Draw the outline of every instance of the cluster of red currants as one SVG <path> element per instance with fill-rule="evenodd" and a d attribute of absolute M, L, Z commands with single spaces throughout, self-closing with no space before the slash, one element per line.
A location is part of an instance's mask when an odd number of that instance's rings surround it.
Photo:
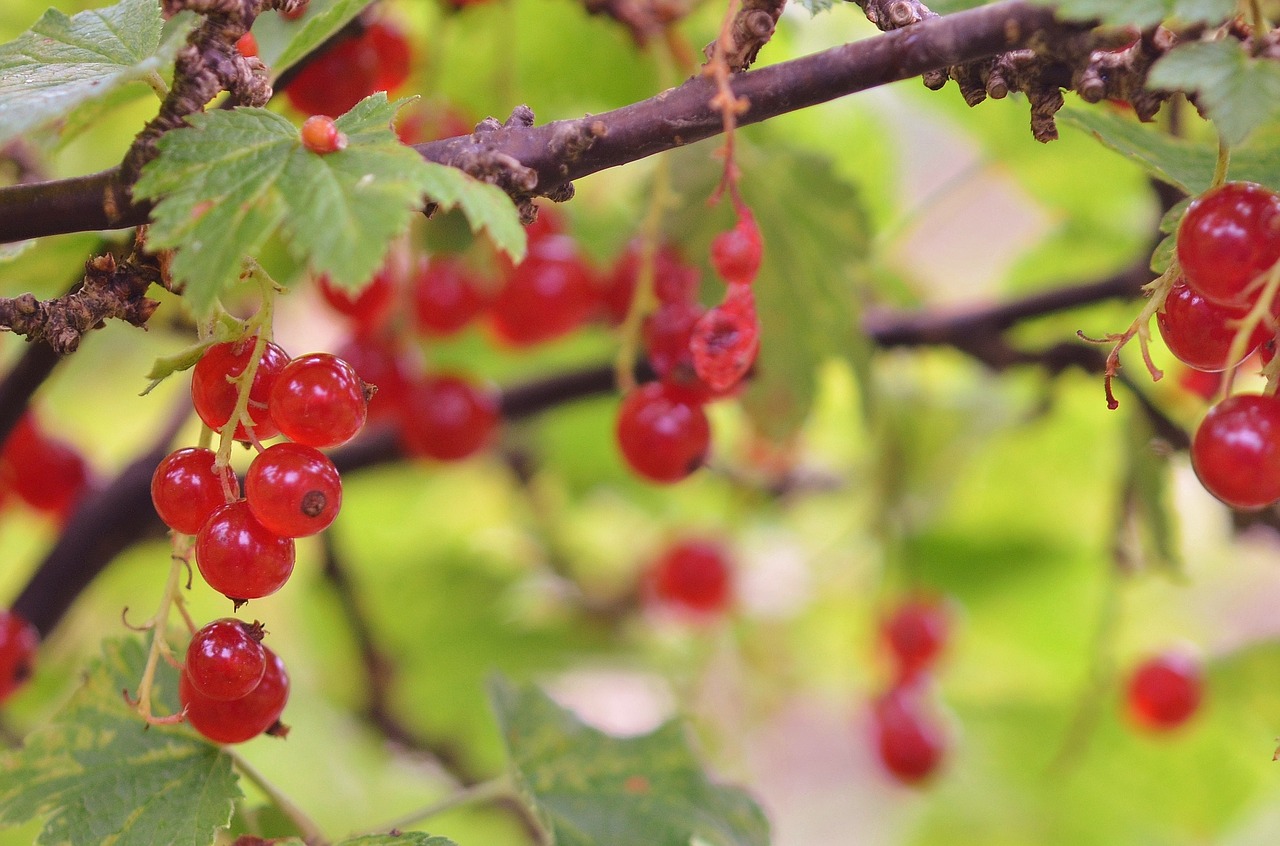
<path fill-rule="evenodd" d="M 949 634 L 950 620 L 945 603 L 934 598 L 919 596 L 902 601 L 882 623 L 881 637 L 894 667 L 893 681 L 889 690 L 874 701 L 871 710 L 873 743 L 878 758 L 890 775 L 901 783 L 914 785 L 924 782 L 935 773 L 941 763 L 947 747 L 947 737 L 932 699 L 932 686 L 929 673 L 944 648 Z"/>
<path fill-rule="evenodd" d="M 294 569 L 294 539 L 315 534 L 330 526 L 339 511 L 342 494 L 338 471 L 320 449 L 341 445 L 356 435 L 365 424 L 368 388 L 348 362 L 324 352 L 290 358 L 278 345 L 264 341 L 248 390 L 246 411 L 253 425 L 236 424 L 234 438 L 260 446 L 245 476 L 243 499 L 234 470 L 220 464 L 213 450 L 183 447 L 162 459 L 150 485 L 157 514 L 175 532 L 195 536 L 195 562 L 206 582 L 237 604 L 270 595 L 284 585 Z M 279 717 L 279 711 L 264 725 L 245 716 L 283 707 L 289 683 L 278 658 L 260 646 L 261 626 L 244 627 L 237 635 L 232 621 L 219 621 L 215 633 L 198 632 L 191 648 L 201 655 L 200 677 L 185 679 L 179 693 L 194 727 L 218 742 L 238 742 L 268 729 Z M 211 345 L 195 366 L 192 379 L 193 405 L 205 425 L 218 431 L 230 421 L 241 399 L 237 381 L 253 363 L 256 338 Z M 243 675 L 243 653 L 262 654 L 266 668 L 241 695 L 226 695 L 227 687 Z M 290 439 L 262 449 L 259 441 L 280 435 Z M 233 636 L 254 641 L 252 647 L 240 642 L 234 650 L 226 645 Z M 205 643 L 216 636 L 218 646 Z"/>
<path fill-rule="evenodd" d="M 185 710 L 185 718 L 202 736 L 219 743 L 239 743 L 265 733 L 283 737 L 288 731 L 279 720 L 289 695 L 289 680 L 282 659 L 261 643 L 264 632 L 260 622 L 249 624 L 234 618 L 222 618 L 207 624 L 194 634 L 187 649 L 179 686 L 179 699 Z"/>
<path fill-rule="evenodd" d="M 1141 727 L 1157 731 L 1168 731 L 1182 725 L 1193 716 L 1200 706 L 1203 694 L 1203 683 L 1198 663 L 1186 653 L 1170 651 L 1147 659 L 1136 667 L 1129 678 L 1126 693 L 1128 710 L 1133 720 Z"/>
<path fill-rule="evenodd" d="M 649 362 L 659 379 L 635 388 L 624 397 L 618 413 L 616 434 L 620 450 L 631 469 L 648 480 L 668 484 L 684 479 L 703 465 L 710 445 L 710 425 L 703 406 L 710 401 L 733 395 L 753 366 L 759 350 L 759 324 L 752 284 L 758 273 L 762 256 L 761 235 L 748 209 L 739 206 L 736 226 L 714 238 L 711 250 L 712 265 L 727 287 L 721 303 L 707 310 L 696 301 L 697 278 L 671 252 L 659 251 L 655 265 L 655 291 L 659 304 L 643 326 Z"/>
<path fill-rule="evenodd" d="M 1174 355 L 1194 369 L 1217 372 L 1234 366 L 1259 346 L 1266 362 L 1274 353 L 1276 303 L 1269 304 L 1253 333 L 1234 358 L 1229 354 L 1241 323 L 1258 302 L 1280 256 L 1280 195 L 1253 183 L 1230 182 L 1211 190 L 1191 203 L 1178 229 L 1177 256 L 1182 275 L 1169 292 L 1157 320 L 1162 335 Z M 1192 465 L 1205 488 L 1222 501 L 1237 508 L 1260 508 L 1280 499 L 1280 399 L 1268 394 L 1234 394 L 1212 407 L 1193 436 Z"/>
<path fill-rule="evenodd" d="M 720 542 L 704 537 L 686 537 L 668 545 L 650 567 L 645 576 L 645 598 L 656 607 L 673 611 L 690 620 L 704 620 L 725 612 L 733 601 L 733 567 L 729 553 Z"/>

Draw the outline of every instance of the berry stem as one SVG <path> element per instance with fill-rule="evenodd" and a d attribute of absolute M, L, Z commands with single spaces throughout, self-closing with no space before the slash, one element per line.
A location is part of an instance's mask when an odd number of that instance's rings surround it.
<path fill-rule="evenodd" d="M 625 394 L 636 386 L 635 374 L 645 317 L 652 311 L 656 302 L 655 284 L 656 272 L 656 258 L 661 237 L 660 233 L 662 217 L 672 202 L 670 157 L 660 157 L 656 164 L 650 201 L 642 224 L 640 249 L 635 288 L 625 318 L 619 329 L 620 340 L 618 353 L 615 360 L 615 379 L 620 392 Z"/>
<path fill-rule="evenodd" d="M 1213 178 L 1210 189 L 1215 188 L 1225 183 L 1229 168 L 1231 155 L 1229 146 L 1221 135 L 1219 135 L 1218 152 Z"/>
<path fill-rule="evenodd" d="M 153 616 L 138 628 L 151 630 L 152 637 L 146 665 L 137 689 L 136 699 L 131 699 L 139 715 L 149 724 L 162 724 L 182 722 L 183 713 L 159 717 L 152 713 L 152 690 L 156 669 L 162 656 L 171 663 L 176 663 L 167 640 L 168 622 L 171 608 L 177 603 L 190 626 L 192 622 L 183 607 L 180 592 L 182 571 L 189 569 L 189 560 L 193 544 L 193 537 L 171 532 L 172 551 L 170 570 L 160 604 Z"/>
<path fill-rule="evenodd" d="M 271 334 L 275 295 L 277 287 L 267 272 L 254 259 L 247 259 L 248 274 L 259 282 L 262 295 L 260 310 L 246 323 L 246 332 L 257 331 L 255 343 L 243 372 L 234 380 L 237 385 L 237 402 L 231 414 L 219 433 L 220 441 L 214 466 L 219 472 L 228 466 L 237 427 L 241 424 L 254 446 L 260 453 L 263 449 L 254 434 L 254 423 L 248 412 L 248 408 L 253 382 Z"/>
<path fill-rule="evenodd" d="M 237 770 L 250 782 L 263 792 L 266 796 L 294 825 L 308 846 L 326 846 L 330 842 L 316 822 L 293 801 L 251 764 L 237 749 L 223 745 L 222 751 L 229 756 Z"/>
<path fill-rule="evenodd" d="M 391 822 L 370 830 L 369 834 L 378 834 L 390 831 L 407 829 L 435 816 L 467 805 L 487 803 L 507 798 L 516 798 L 517 795 L 509 775 L 504 774 L 495 778 L 458 789 L 442 799 L 410 812 Z"/>
<path fill-rule="evenodd" d="M 1270 28 L 1265 17 L 1260 0 L 1248 0 L 1248 11 L 1253 31 L 1252 36 L 1252 53 L 1255 57 L 1261 55 L 1266 47 L 1266 36 L 1270 33 Z"/>
<path fill-rule="evenodd" d="M 1149 353 L 1150 320 L 1161 308 L 1180 273 L 1176 258 L 1163 275 L 1144 286 L 1148 298 L 1139 314 L 1123 333 L 1108 335 L 1094 342 L 1115 342 L 1106 360 L 1104 384 L 1108 408 L 1115 411 L 1119 404 L 1112 389 L 1112 383 L 1120 367 L 1119 354 L 1123 347 L 1136 336 L 1139 341 L 1143 359 L 1153 380 L 1158 382 L 1164 374 L 1154 363 Z M 1085 340 L 1094 341 L 1079 331 L 1078 336 Z"/>
<path fill-rule="evenodd" d="M 734 46 L 732 27 L 741 6 L 741 0 L 730 0 L 711 54 L 703 69 L 704 75 L 711 76 L 716 84 L 717 92 L 708 105 L 721 112 L 724 137 L 724 143 L 719 153 L 724 161 L 724 171 L 721 181 L 709 201 L 714 204 L 728 190 L 737 207 L 741 203 L 738 193 L 738 171 L 736 166 L 734 138 L 738 115 L 748 111 L 749 101 L 745 98 L 740 98 L 733 92 L 730 82 L 731 71 L 726 56 Z"/>
<path fill-rule="evenodd" d="M 1276 262 L 1269 270 L 1253 283 L 1255 286 L 1261 282 L 1262 288 L 1257 300 L 1241 320 L 1229 349 L 1227 361 L 1238 361 L 1243 358 L 1249 346 L 1250 338 L 1258 325 L 1264 321 L 1272 321 L 1271 308 L 1280 287 L 1280 262 Z M 1230 394 L 1238 366 L 1233 366 L 1226 371 L 1223 381 L 1221 399 L 1225 399 Z M 1274 394 L 1280 385 L 1275 377 L 1276 369 L 1274 360 L 1267 368 L 1268 381 L 1264 394 Z"/>

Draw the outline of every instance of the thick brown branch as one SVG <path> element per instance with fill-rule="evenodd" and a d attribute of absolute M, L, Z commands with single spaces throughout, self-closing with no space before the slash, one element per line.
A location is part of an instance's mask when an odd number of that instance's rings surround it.
<path fill-rule="evenodd" d="M 417 149 L 430 160 L 456 166 L 502 185 L 516 197 L 545 196 L 563 199 L 575 179 L 719 134 L 723 127 L 722 114 L 710 104 L 716 92 L 713 80 L 698 77 L 645 101 L 594 116 L 531 127 L 517 121 L 487 132 L 419 145 Z M 1078 28 L 1056 23 L 1051 10 L 1012 0 L 936 19 L 787 62 L 733 76 L 734 96 L 745 97 L 751 106 L 737 121 L 744 126 L 943 67 L 969 62 L 1077 32 Z M 58 233 L 115 228 L 145 222 L 150 207 L 130 204 L 123 198 L 129 182 L 115 169 L 78 179 L 0 189 L 0 243 Z"/>

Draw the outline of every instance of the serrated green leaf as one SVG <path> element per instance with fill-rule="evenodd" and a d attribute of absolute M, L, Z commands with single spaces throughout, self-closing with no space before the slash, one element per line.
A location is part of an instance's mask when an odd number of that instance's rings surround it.
<path fill-rule="evenodd" d="M 687 846 L 696 839 L 711 846 L 768 846 L 770 828 L 762 812 L 743 790 L 710 783 L 695 758 L 682 728 L 673 721 L 644 736 L 618 739 L 587 726 L 532 685 L 518 687 L 497 678 L 490 685 L 490 693 L 509 753 L 513 772 L 558 846 Z"/>
<path fill-rule="evenodd" d="M 1197 93 L 1199 105 L 1218 128 L 1226 142 L 1233 147 L 1240 144 L 1256 127 L 1280 116 L 1280 64 L 1273 60 L 1250 57 L 1239 42 L 1229 39 L 1215 42 L 1197 42 L 1178 47 L 1156 62 L 1148 77 L 1148 84 L 1153 87 Z"/>
<path fill-rule="evenodd" d="M 1175 18 L 1184 23 L 1200 23 L 1219 24 L 1235 13 L 1235 0 L 1031 0 L 1035 5 L 1054 6 L 1060 17 L 1066 20 L 1097 20 L 1112 26 L 1134 25 L 1144 29 L 1169 18 Z"/>
<path fill-rule="evenodd" d="M 293 256 L 340 287 L 355 288 L 367 281 L 381 264 L 391 240 L 405 231 L 424 198 L 462 209 L 475 228 L 485 227 L 498 243 L 518 255 L 524 250 L 514 204 L 498 190 L 451 169 L 425 162 L 415 151 L 399 143 L 389 125 L 402 101 L 389 103 L 384 92 L 365 99 L 335 123 L 350 139 L 343 151 L 318 156 L 302 147 L 297 129 L 285 118 L 261 109 L 238 109 L 191 116 L 189 128 L 170 132 L 159 141 L 160 156 L 147 165 L 134 189 L 135 196 L 157 200 L 149 240 L 153 247 L 178 249 L 171 271 L 186 287 L 186 297 L 196 313 L 205 313 L 224 290 L 238 279 L 244 257 L 258 252 L 278 228 Z"/>
<path fill-rule="evenodd" d="M 312 0 L 301 17 L 291 21 L 277 14 L 264 14 L 255 21 L 253 31 L 259 47 L 259 57 L 268 67 L 274 78 L 314 50 L 337 32 L 371 4 L 372 0 Z"/>
<path fill-rule="evenodd" d="M 335 846 L 458 846 L 455 842 L 447 837 L 430 835 L 418 832 L 406 832 L 396 835 L 366 835 L 342 841 Z"/>
<path fill-rule="evenodd" d="M 758 132 L 754 144 L 740 143 L 735 154 L 742 173 L 740 187 L 762 233 L 764 246 L 762 270 L 754 287 L 761 324 L 761 346 L 756 373 L 741 401 L 758 431 L 774 440 L 785 440 L 804 422 L 814 401 L 819 367 L 831 358 L 843 357 L 857 369 L 864 400 L 870 408 L 868 368 L 872 349 L 860 327 L 859 293 L 865 286 L 865 259 L 869 250 L 869 226 L 856 189 L 835 175 L 828 160 L 778 143 Z M 708 154 L 708 145 L 697 145 L 674 155 L 673 183 L 681 187 L 684 204 L 668 216 L 664 225 L 672 238 L 686 244 L 689 256 L 707 255 L 713 235 L 732 224 L 727 208 L 721 215 L 707 214 L 706 202 L 720 177 L 722 165 Z"/>
<path fill-rule="evenodd" d="M 153 844 L 209 846 L 217 830 L 228 825 L 235 800 L 240 795 L 228 756 L 182 727 L 146 726 L 123 700 L 121 691 L 134 689 L 142 675 L 147 653 L 140 639 L 130 639 L 105 643 L 103 657 L 92 665 L 82 686 L 48 726 L 32 734 L 23 747 L 0 757 L 0 826 L 14 825 L 39 817 L 46 821 L 37 841 L 42 846 L 98 846 L 106 841 L 118 846 Z M 162 661 L 157 675 L 159 696 L 166 709 L 177 710 L 177 673 Z"/>
<path fill-rule="evenodd" d="M 0 144 L 69 115 L 88 102 L 104 100 L 126 86 L 156 77 L 170 66 L 195 17 L 185 14 L 166 29 L 157 0 L 123 0 L 114 6 L 82 12 L 70 17 L 55 9 L 50 9 L 26 32 L 13 41 L 0 46 Z M 139 94 L 149 89 L 137 85 Z"/>
<path fill-rule="evenodd" d="M 834 4 L 834 0 L 798 0 L 798 5 L 807 10 L 811 16 L 815 16 L 820 13 L 830 10 Z"/>
<path fill-rule="evenodd" d="M 1211 185 L 1217 157 L 1217 146 L 1175 138 L 1152 127 L 1102 109 L 1067 108 L 1059 112 L 1059 120 L 1091 133 L 1105 145 L 1134 161 L 1154 176 L 1178 187 L 1192 195 L 1203 193 Z M 1229 178 L 1254 181 L 1280 191 L 1280 156 L 1275 155 L 1275 141 L 1278 133 L 1274 124 L 1255 133 L 1249 142 L 1232 153 Z"/>

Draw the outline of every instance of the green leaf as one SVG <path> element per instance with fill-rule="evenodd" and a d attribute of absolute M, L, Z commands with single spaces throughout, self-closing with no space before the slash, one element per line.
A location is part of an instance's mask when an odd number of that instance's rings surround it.
<path fill-rule="evenodd" d="M 1217 157 L 1216 145 L 1179 139 L 1131 119 L 1096 108 L 1086 109 L 1068 108 L 1060 112 L 1060 120 L 1091 133 L 1105 145 L 1137 163 L 1151 174 L 1193 195 L 1203 193 L 1211 185 Z M 1280 156 L 1275 155 L 1275 143 L 1280 134 L 1280 125 L 1272 124 L 1256 132 L 1247 144 L 1233 151 L 1231 159 L 1230 178 L 1257 182 L 1280 191 Z"/>
<path fill-rule="evenodd" d="M 82 12 L 70 17 L 55 9 L 48 10 L 33 27 L 13 41 L 0 46 L 0 145 L 56 120 L 67 117 L 86 103 L 102 100 L 129 85 L 155 78 L 169 67 L 195 17 L 184 14 L 165 27 L 157 0 L 123 0 L 114 6 Z M 133 86 L 139 94 L 149 89 L 139 85 Z"/>
<path fill-rule="evenodd" d="M 453 840 L 442 836 L 433 836 L 418 832 L 406 832 L 398 835 L 366 835 L 342 841 L 335 846 L 458 846 Z"/>
<path fill-rule="evenodd" d="M 1173 256 L 1176 250 L 1176 234 L 1169 234 L 1162 239 L 1153 251 L 1149 265 L 1150 269 L 1157 274 L 1164 274 L 1171 265 Z"/>
<path fill-rule="evenodd" d="M 532 685 L 518 687 L 496 678 L 489 687 L 516 777 L 558 846 L 688 846 L 695 837 L 710 846 L 768 846 L 769 826 L 758 805 L 742 790 L 710 783 L 690 749 L 683 729 L 673 721 L 644 736 L 615 738 L 587 726 Z"/>
<path fill-rule="evenodd" d="M 811 16 L 815 16 L 820 13 L 830 10 L 834 4 L 834 0 L 799 0 L 798 5 L 807 10 Z"/>
<path fill-rule="evenodd" d="M 349 138 L 347 149 L 322 156 L 302 148 L 297 129 L 285 118 L 261 109 L 236 109 L 192 116 L 190 128 L 169 132 L 159 142 L 160 156 L 146 166 L 134 190 L 136 196 L 157 200 L 149 242 L 155 247 L 178 249 L 171 271 L 186 287 L 186 297 L 195 312 L 205 314 L 222 292 L 238 280 L 244 256 L 257 253 L 278 229 L 294 257 L 345 289 L 365 284 L 382 263 L 390 241 L 405 230 L 426 196 L 446 207 L 460 206 L 475 229 L 486 228 L 502 248 L 522 256 L 523 239 L 513 203 L 499 190 L 449 168 L 425 162 L 416 152 L 400 143 L 389 126 L 402 101 L 389 103 L 384 92 L 365 99 L 335 123 Z"/>
<path fill-rule="evenodd" d="M 209 846 L 217 829 L 228 826 L 238 791 L 229 756 L 182 727 L 146 726 L 124 701 L 120 691 L 134 689 L 142 675 L 147 653 L 140 639 L 130 639 L 105 643 L 103 657 L 92 665 L 84 683 L 48 726 L 34 733 L 22 748 L 0 757 L 0 825 L 14 825 L 40 816 L 46 820 L 37 842 L 43 846 L 96 846 L 107 841 L 118 846 L 153 844 Z M 162 661 L 156 678 L 163 708 L 177 711 L 177 673 Z"/>
<path fill-rule="evenodd" d="M 1199 105 L 1216 125 L 1227 143 L 1233 147 L 1240 144 L 1258 126 L 1280 116 L 1280 64 L 1273 60 L 1253 58 L 1247 54 L 1242 44 L 1232 39 L 1212 42 L 1197 42 L 1178 47 L 1157 61 L 1149 73 L 1148 84 L 1153 87 L 1197 93 Z"/>
<path fill-rule="evenodd" d="M 1116 552 L 1123 563 L 1147 562 L 1159 568 L 1178 573 L 1183 569 L 1176 516 L 1171 506 L 1169 450 L 1155 448 L 1153 442 L 1157 435 L 1145 414 L 1139 411 L 1131 414 L 1124 432 L 1125 463 L 1121 484 L 1121 507 L 1117 509 L 1115 534 L 1117 539 Z"/>
<path fill-rule="evenodd" d="M 273 78 L 310 53 L 335 34 L 370 4 L 371 0 L 312 0 L 301 17 L 290 21 L 277 14 L 264 14 L 254 21 L 253 32 L 259 47 L 259 57 L 269 68 Z"/>
<path fill-rule="evenodd" d="M 860 326 L 859 296 L 867 281 L 865 260 L 870 248 L 869 226 L 857 189 L 838 177 L 826 158 L 793 149 L 758 131 L 753 143 L 739 142 L 735 158 L 742 171 L 741 190 L 761 230 L 764 247 L 762 270 L 754 286 L 761 323 L 761 349 L 755 375 L 742 401 L 759 433 L 783 441 L 805 422 L 815 398 L 818 368 L 831 358 L 844 358 L 855 367 L 869 408 L 867 373 L 872 349 Z M 689 256 L 707 256 L 713 235 L 733 224 L 729 202 L 715 214 L 708 213 L 706 203 L 720 177 L 722 165 L 710 156 L 710 145 L 696 145 L 674 154 L 673 183 L 682 189 L 684 204 L 665 220 L 669 236 L 684 243 Z M 724 291 L 719 280 L 713 282 L 717 299 Z"/>
<path fill-rule="evenodd" d="M 1215 25 L 1226 20 L 1235 13 L 1236 0 L 1031 0 L 1035 5 L 1054 6 L 1064 20 L 1097 20 L 1110 25 L 1133 25 L 1143 28 L 1149 27 L 1169 18 L 1175 18 L 1184 23 L 1207 23 Z"/>

